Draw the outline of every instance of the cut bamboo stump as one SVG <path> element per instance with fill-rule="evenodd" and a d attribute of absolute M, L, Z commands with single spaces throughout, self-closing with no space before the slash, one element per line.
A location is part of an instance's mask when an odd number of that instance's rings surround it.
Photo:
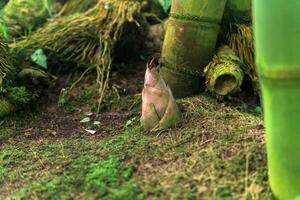
<path fill-rule="evenodd" d="M 172 90 L 175 97 L 177 98 L 190 96 L 201 91 L 201 75 L 205 67 L 210 61 L 213 56 L 216 44 L 217 36 L 219 32 L 222 18 L 225 6 L 227 0 L 173 0 L 171 10 L 170 17 L 167 26 L 162 52 L 163 67 L 161 71 L 164 79 Z"/>
<path fill-rule="evenodd" d="M 206 78 L 206 82 L 207 90 L 214 95 L 219 96 L 224 96 L 231 95 L 239 91 L 243 81 L 244 75 L 243 71 L 241 68 L 241 63 L 239 59 L 235 54 L 233 50 L 232 50 L 227 46 L 222 46 L 218 51 L 211 62 L 207 66 L 204 71 Z"/>

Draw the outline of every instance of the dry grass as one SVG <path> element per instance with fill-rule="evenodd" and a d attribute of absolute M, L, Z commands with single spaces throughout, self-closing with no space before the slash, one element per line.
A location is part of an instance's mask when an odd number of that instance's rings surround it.
<path fill-rule="evenodd" d="M 251 78 L 254 90 L 257 92 L 259 91 L 259 81 L 258 76 L 256 70 L 255 60 L 254 45 L 254 39 L 252 25 L 236 24 L 231 24 L 230 30 L 231 29 L 230 33 L 228 35 L 229 45 L 237 54 L 241 61 L 244 65 L 243 66 L 245 73 Z"/>
<path fill-rule="evenodd" d="M 162 133 L 160 137 L 154 141 L 155 145 L 161 150 L 162 156 L 160 159 L 153 160 L 146 162 L 140 167 L 139 172 L 143 179 L 144 187 L 154 192 L 153 187 L 157 188 L 161 192 L 162 197 L 167 196 L 174 199 L 262 199 L 271 199 L 271 194 L 267 184 L 266 159 L 264 147 L 262 117 L 247 113 L 242 108 L 234 107 L 230 107 L 217 102 L 209 97 L 202 96 L 181 100 L 180 103 L 186 111 L 183 122 L 178 128 Z"/>

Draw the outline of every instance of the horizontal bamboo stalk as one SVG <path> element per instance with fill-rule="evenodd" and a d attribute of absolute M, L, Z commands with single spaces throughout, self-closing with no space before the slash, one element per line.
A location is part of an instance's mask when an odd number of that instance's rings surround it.
<path fill-rule="evenodd" d="M 232 50 L 227 46 L 222 46 L 218 51 L 211 62 L 208 65 L 205 70 L 206 79 L 206 83 L 208 91 L 213 94 L 219 96 L 225 96 L 233 94 L 240 90 L 240 87 L 242 84 L 244 76 L 243 70 L 241 68 L 241 63 L 239 59 L 235 54 L 233 50 Z"/>

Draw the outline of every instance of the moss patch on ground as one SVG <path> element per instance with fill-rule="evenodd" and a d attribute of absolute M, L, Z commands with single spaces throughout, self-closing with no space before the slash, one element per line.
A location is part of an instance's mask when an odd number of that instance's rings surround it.
<path fill-rule="evenodd" d="M 90 114 L 93 110 L 89 102 L 94 98 L 92 94 L 85 92 L 76 99 L 80 101 L 72 112 L 57 107 L 57 98 L 54 104 L 43 107 L 32 113 L 20 113 L 16 116 L 1 122 L 0 147 L 0 199 L 142 199 L 274 199 L 268 186 L 263 122 L 260 114 L 253 113 L 241 106 L 232 106 L 219 102 L 205 95 L 184 99 L 178 102 L 183 112 L 183 122 L 175 128 L 163 132 L 151 133 L 143 131 L 138 124 L 140 101 L 139 88 L 124 92 L 129 85 L 122 87 L 122 80 L 119 78 L 106 101 L 103 114 Z M 94 120 L 99 120 L 102 125 L 94 126 L 80 123 L 81 119 L 89 115 Z M 97 131 L 93 136 L 84 130 L 91 127 Z"/>

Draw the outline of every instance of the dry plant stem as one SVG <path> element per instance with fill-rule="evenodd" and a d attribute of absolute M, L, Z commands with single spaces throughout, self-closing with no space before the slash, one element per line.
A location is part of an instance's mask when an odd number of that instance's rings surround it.
<path fill-rule="evenodd" d="M 9 52 L 9 49 L 7 44 L 0 38 L 0 88 L 4 86 L 5 83 L 4 82 L 9 80 L 10 77 L 9 76 L 15 72 L 15 70 L 13 64 L 13 59 Z"/>
<path fill-rule="evenodd" d="M 231 28 L 229 29 L 233 30 L 228 34 L 228 39 L 229 47 L 234 50 L 243 64 L 243 68 L 246 74 L 251 78 L 254 91 L 256 94 L 260 90 L 259 81 L 256 69 L 255 63 L 254 46 L 253 31 L 252 26 L 250 26 L 242 24 L 231 24 Z"/>
<path fill-rule="evenodd" d="M 65 3 L 64 4 L 58 13 L 57 16 L 65 16 L 73 14 L 80 13 L 84 12 L 91 8 L 96 4 L 98 0 L 83 0 L 85 1 L 79 0 L 70 0 Z"/>

